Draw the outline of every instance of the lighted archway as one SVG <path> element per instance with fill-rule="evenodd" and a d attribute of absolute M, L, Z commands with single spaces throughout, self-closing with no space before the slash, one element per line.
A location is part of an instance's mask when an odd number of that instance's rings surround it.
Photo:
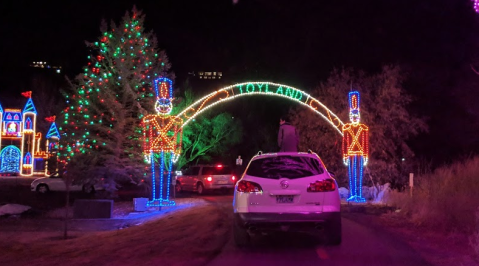
<path fill-rule="evenodd" d="M 272 95 L 286 98 L 300 103 L 318 114 L 336 129 L 336 130 L 342 137 L 342 127 L 344 123 L 330 110 L 318 100 L 314 98 L 304 91 L 286 85 L 269 82 L 247 82 L 229 86 L 218 90 L 207 95 L 197 101 L 178 114 L 177 116 L 181 118 L 184 122 L 182 126 L 183 127 L 204 111 L 220 103 L 234 99 L 241 96 L 256 95 L 260 94 L 265 95 Z"/>

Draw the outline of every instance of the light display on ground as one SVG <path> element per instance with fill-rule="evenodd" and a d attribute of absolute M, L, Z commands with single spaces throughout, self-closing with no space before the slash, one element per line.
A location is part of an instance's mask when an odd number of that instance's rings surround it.
<path fill-rule="evenodd" d="M 60 134 L 58 130 L 55 122 L 56 116 L 46 117 L 45 120 L 51 123 L 49 130 L 46 136 L 46 151 L 49 157 L 54 159 L 52 160 L 47 160 L 45 163 L 45 174 L 48 176 L 58 172 L 58 160 L 56 160 L 59 148 Z"/>
<path fill-rule="evenodd" d="M 174 201 L 170 199 L 170 195 L 171 173 L 173 164 L 178 158 L 181 152 L 182 130 L 182 125 L 183 121 L 179 117 L 170 115 L 172 108 L 172 100 L 173 92 L 172 81 L 166 78 L 160 78 L 154 81 L 156 96 L 156 101 L 155 108 L 158 114 L 145 116 L 142 120 L 144 128 L 144 150 L 145 158 L 151 165 L 152 194 L 151 199 L 148 203 L 148 206 L 153 207 L 169 206 L 176 205 Z"/>
<path fill-rule="evenodd" d="M 45 150 L 41 150 L 40 145 L 42 141 L 42 134 L 36 131 L 37 127 L 36 119 L 37 117 L 37 112 L 31 97 L 31 91 L 21 93 L 28 99 L 23 109 L 3 109 L 0 104 L 0 143 L 1 147 L 0 156 L 0 174 L 4 175 L 9 174 L 27 176 L 31 176 L 35 174 L 40 175 L 49 175 L 45 165 L 46 160 L 52 155 L 49 149 L 49 142 L 57 137 L 57 142 L 60 135 L 47 135 L 46 147 Z"/>
<path fill-rule="evenodd" d="M 342 135 L 342 131 L 341 130 L 344 124 L 337 116 L 322 103 L 305 92 L 292 87 L 280 84 L 268 82 L 247 82 L 233 85 L 220 89 L 205 96 L 188 107 L 180 113 L 177 116 L 182 119 L 183 123 L 182 127 L 186 126 L 187 124 L 204 111 L 220 103 L 234 99 L 238 97 L 250 95 L 269 95 L 283 97 L 300 103 L 306 106 L 318 114 L 335 128 L 338 133 Z"/>
<path fill-rule="evenodd" d="M 343 126 L 343 139 L 342 143 L 343 161 L 348 167 L 350 194 L 347 201 L 358 202 L 364 202 L 366 201 L 362 194 L 363 167 L 367 164 L 368 160 L 369 145 L 368 132 L 368 127 L 365 125 L 360 123 L 360 99 L 358 91 L 353 91 L 349 93 L 349 115 L 351 123 L 348 123 Z"/>

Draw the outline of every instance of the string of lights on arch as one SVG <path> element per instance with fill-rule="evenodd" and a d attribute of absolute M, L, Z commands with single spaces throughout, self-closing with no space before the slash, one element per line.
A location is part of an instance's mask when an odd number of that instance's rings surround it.
<path fill-rule="evenodd" d="M 342 127 L 344 124 L 334 113 L 318 100 L 307 93 L 301 90 L 288 86 L 276 83 L 268 82 L 247 82 L 233 85 L 220 89 L 205 96 L 183 110 L 177 116 L 184 120 L 183 127 L 204 111 L 220 103 L 234 99 L 241 96 L 254 95 L 271 95 L 290 99 L 302 104 L 318 114 L 335 128 L 338 133 L 342 136 Z"/>

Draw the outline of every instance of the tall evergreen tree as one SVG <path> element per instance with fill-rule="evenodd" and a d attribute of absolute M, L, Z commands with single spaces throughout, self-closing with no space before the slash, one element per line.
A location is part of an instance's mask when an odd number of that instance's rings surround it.
<path fill-rule="evenodd" d="M 140 126 L 141 118 L 148 113 L 154 113 L 155 96 L 153 86 L 153 80 L 160 76 L 174 78 L 169 72 L 170 64 L 165 53 L 158 50 L 156 38 L 152 32 L 146 32 L 144 26 L 145 16 L 133 6 L 132 12 L 126 12 L 120 24 L 110 23 L 109 28 L 104 21 L 101 27 L 101 35 L 97 41 L 86 43 L 90 50 L 89 63 L 84 68 L 84 73 L 77 76 L 71 84 L 71 90 L 65 94 L 68 105 L 59 121 L 62 137 L 60 147 L 61 161 L 69 165 L 68 170 L 70 174 L 84 182 L 90 182 L 97 178 L 107 177 L 111 179 L 116 179 L 128 177 L 141 177 L 146 165 L 142 164 L 142 134 Z"/>

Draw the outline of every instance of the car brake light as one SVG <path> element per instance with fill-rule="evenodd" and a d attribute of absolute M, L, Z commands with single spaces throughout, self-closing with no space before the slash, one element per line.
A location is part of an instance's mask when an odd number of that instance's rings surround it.
<path fill-rule="evenodd" d="M 207 181 L 211 182 L 212 181 L 212 177 L 210 176 L 211 177 L 207 177 Z"/>
<path fill-rule="evenodd" d="M 263 191 L 260 185 L 254 182 L 253 182 L 242 180 L 237 185 L 237 191 L 240 192 L 250 193 L 255 192 L 261 192 Z"/>
<path fill-rule="evenodd" d="M 236 178 L 235 177 L 235 176 L 232 176 L 231 178 L 234 182 Z"/>
<path fill-rule="evenodd" d="M 222 166 L 224 165 L 219 164 L 215 167 L 220 168 L 224 167 Z"/>
<path fill-rule="evenodd" d="M 322 192 L 333 191 L 336 189 L 336 185 L 333 179 L 328 179 L 321 181 L 317 181 L 312 183 L 311 182 L 307 189 L 307 192 Z"/>

